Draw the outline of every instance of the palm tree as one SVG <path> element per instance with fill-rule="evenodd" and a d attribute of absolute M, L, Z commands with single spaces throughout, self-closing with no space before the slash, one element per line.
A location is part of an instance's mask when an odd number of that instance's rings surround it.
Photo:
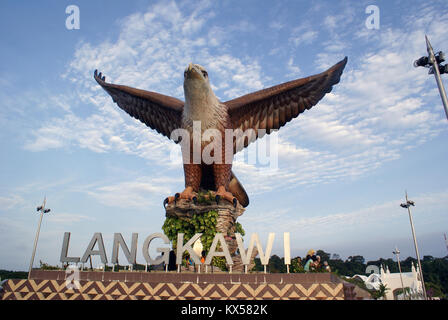
<path fill-rule="evenodd" d="M 382 284 L 380 284 L 379 289 L 373 292 L 372 293 L 372 297 L 376 300 L 380 299 L 384 299 L 388 290 L 390 290 L 386 285 Z"/>

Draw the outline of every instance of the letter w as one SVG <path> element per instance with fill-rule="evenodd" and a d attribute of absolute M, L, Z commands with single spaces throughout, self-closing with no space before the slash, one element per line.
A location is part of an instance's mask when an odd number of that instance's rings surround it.
<path fill-rule="evenodd" d="M 235 233 L 239 251 L 244 265 L 250 265 L 250 260 L 255 242 L 257 247 L 260 258 L 262 264 L 267 265 L 269 261 L 270 255 L 272 250 L 273 242 L 275 237 L 275 233 L 269 233 L 268 241 L 265 253 L 263 250 L 257 233 L 252 234 L 249 246 L 247 250 L 244 249 L 243 240 L 241 234 Z"/>

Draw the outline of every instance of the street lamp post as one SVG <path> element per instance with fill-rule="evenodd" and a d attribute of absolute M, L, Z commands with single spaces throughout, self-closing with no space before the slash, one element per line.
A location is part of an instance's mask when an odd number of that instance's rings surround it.
<path fill-rule="evenodd" d="M 448 241 L 446 233 L 444 233 L 444 237 L 447 250 L 448 252 Z"/>
<path fill-rule="evenodd" d="M 46 197 L 44 197 L 44 200 L 42 205 L 38 207 L 37 208 L 38 213 L 40 210 L 40 217 L 36 234 L 34 242 L 34 245 L 31 259 L 29 268 L 28 279 L 30 279 L 30 276 L 32 269 L 34 261 L 35 254 L 40 231 L 41 223 L 43 218 L 43 214 L 46 213 L 50 212 L 51 210 L 45 208 L 46 202 Z"/>
<path fill-rule="evenodd" d="M 397 247 L 396 249 L 395 247 L 395 251 L 393 251 L 393 255 L 394 253 L 397 257 L 397 260 L 399 269 L 401 284 L 403 293 L 403 297 L 406 298 L 406 295 L 403 282 L 401 267 L 400 262 L 399 256 L 400 252 Z"/>
<path fill-rule="evenodd" d="M 416 252 L 420 278 L 421 279 L 424 298 L 427 301 L 427 297 L 426 290 L 424 282 L 422 269 L 418 247 L 415 232 L 410 206 L 415 206 L 414 202 L 408 199 L 408 196 L 406 191 L 406 203 L 399 204 L 402 208 L 406 208 L 408 211 L 411 227 L 413 238 L 415 250 Z"/>
<path fill-rule="evenodd" d="M 448 64 L 442 65 L 441 63 L 445 61 L 445 57 L 442 51 L 435 54 L 427 36 L 425 35 L 428 57 L 424 56 L 414 61 L 414 67 L 425 67 L 430 68 L 429 74 L 434 74 L 439 91 L 442 101 L 447 119 L 448 119 L 448 102 L 446 93 L 443 85 L 442 80 L 440 75 L 444 73 L 448 73 Z"/>

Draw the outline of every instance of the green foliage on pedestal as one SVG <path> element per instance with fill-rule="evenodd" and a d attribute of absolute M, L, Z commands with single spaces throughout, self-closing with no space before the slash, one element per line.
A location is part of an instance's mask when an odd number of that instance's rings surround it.
<path fill-rule="evenodd" d="M 208 252 L 212 244 L 214 237 L 217 232 L 216 227 L 218 215 L 218 211 L 212 210 L 203 214 L 194 214 L 191 218 L 179 217 L 167 217 L 162 228 L 165 234 L 172 243 L 174 251 L 176 250 L 177 244 L 177 237 L 178 233 L 184 233 L 184 243 L 193 237 L 197 233 L 202 233 L 201 240 L 204 252 Z M 218 267 L 222 270 L 227 270 L 226 262 L 224 257 L 213 257 L 212 261 L 212 265 Z M 208 200 L 203 197 L 198 199 L 198 202 Z"/>
<path fill-rule="evenodd" d="M 236 222 L 235 227 L 236 231 L 235 229 L 235 233 L 240 233 L 242 237 L 243 236 L 245 235 L 245 232 L 242 226 L 239 222 Z"/>
<path fill-rule="evenodd" d="M 215 203 L 215 197 L 212 193 L 211 191 L 204 191 L 202 190 L 197 193 L 197 203 L 200 205 L 205 205 L 203 204 L 210 205 Z"/>
<path fill-rule="evenodd" d="M 177 239 L 178 233 L 184 233 L 184 244 L 188 241 L 197 233 L 202 233 L 201 240 L 203 246 L 203 250 L 208 253 L 213 242 L 213 240 L 217 232 L 216 225 L 217 227 L 218 213 L 215 209 L 208 212 L 200 214 L 200 213 L 195 214 L 191 217 L 179 217 L 175 216 L 167 217 L 162 227 L 164 233 L 172 243 L 173 250 L 176 250 L 177 246 Z M 226 263 L 225 257 L 213 257 L 212 261 L 212 265 L 217 267 L 224 271 L 228 269 Z M 211 197 L 211 193 L 198 193 L 198 204 L 209 204 Z M 236 222 L 235 225 L 235 232 L 239 233 L 243 236 L 245 235 L 245 231 L 240 223 Z M 217 250 L 220 251 L 219 244 Z"/>
<path fill-rule="evenodd" d="M 190 239 L 197 233 L 202 233 L 201 240 L 203 247 L 206 252 L 210 249 L 213 239 L 216 233 L 216 227 L 218 215 L 218 211 L 212 210 L 203 214 L 194 214 L 191 218 L 167 217 L 162 228 L 165 234 L 173 244 L 173 249 L 176 249 L 177 245 L 177 237 L 178 233 L 184 233 L 184 242 L 186 242 Z"/>

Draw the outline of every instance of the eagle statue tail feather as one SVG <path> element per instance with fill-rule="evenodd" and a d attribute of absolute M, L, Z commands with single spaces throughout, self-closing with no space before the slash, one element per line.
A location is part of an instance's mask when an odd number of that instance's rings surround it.
<path fill-rule="evenodd" d="M 247 207 L 249 204 L 249 198 L 244 188 L 240 182 L 236 177 L 232 170 L 228 189 L 228 191 L 232 193 L 237 199 L 240 204 L 244 207 Z"/>

